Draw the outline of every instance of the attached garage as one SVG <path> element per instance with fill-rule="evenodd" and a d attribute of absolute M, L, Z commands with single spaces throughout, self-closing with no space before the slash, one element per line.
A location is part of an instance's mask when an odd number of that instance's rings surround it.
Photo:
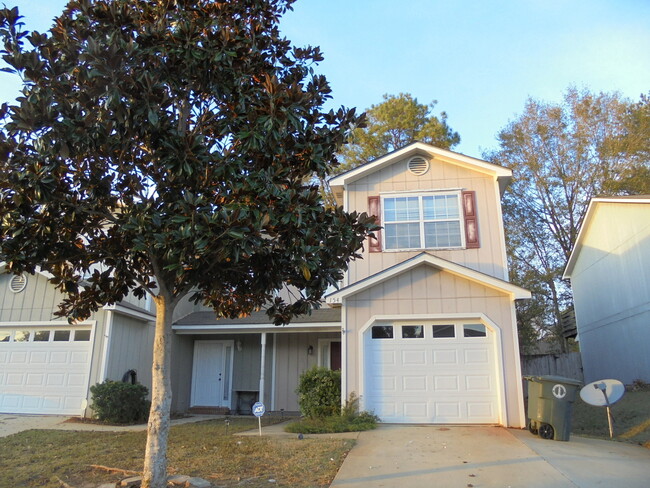
<path fill-rule="evenodd" d="M 383 422 L 404 423 L 436 423 L 489 424 L 501 422 L 500 399 L 502 395 L 498 357 L 496 332 L 482 323 L 474 321 L 443 321 L 428 321 L 377 323 L 369 327 L 364 333 L 364 407 L 378 415 Z"/>
<path fill-rule="evenodd" d="M 92 349 L 92 328 L 88 326 L 83 327 L 57 326 L 59 327 L 33 325 L 29 327 L 16 327 L 4 326 L 0 327 L 0 411 L 8 413 L 79 415 L 85 407 L 91 363 Z"/>

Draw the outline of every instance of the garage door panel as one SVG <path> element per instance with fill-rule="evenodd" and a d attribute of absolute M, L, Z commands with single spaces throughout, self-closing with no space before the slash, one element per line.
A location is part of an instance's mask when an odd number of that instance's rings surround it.
<path fill-rule="evenodd" d="M 45 375 L 41 373 L 37 373 L 35 374 L 27 374 L 26 380 L 25 381 L 25 385 L 30 386 L 43 386 L 45 382 L 44 381 Z"/>
<path fill-rule="evenodd" d="M 433 350 L 433 364 L 444 365 L 454 365 L 458 364 L 458 358 L 457 351 L 453 350 Z"/>
<path fill-rule="evenodd" d="M 38 364 L 43 365 L 47 364 L 48 360 L 48 355 L 47 351 L 34 351 L 36 352 L 31 352 L 29 355 L 29 363 L 32 364 Z"/>
<path fill-rule="evenodd" d="M 402 365 L 409 366 L 407 365 L 416 366 L 425 366 L 427 363 L 427 351 L 424 349 L 418 349 L 414 350 L 411 348 L 407 349 L 402 351 L 401 352 Z"/>
<path fill-rule="evenodd" d="M 21 351 L 17 352 L 10 352 L 9 358 L 9 362 L 14 365 L 21 364 L 27 364 L 28 362 L 28 353 L 24 351 Z"/>
<path fill-rule="evenodd" d="M 482 366 L 491 364 L 489 351 L 485 349 L 464 349 L 464 360 L 465 364 L 470 365 L 480 365 Z"/>
<path fill-rule="evenodd" d="M 428 391 L 427 384 L 427 375 L 411 375 L 402 377 L 402 391 L 406 393 L 424 393 Z"/>
<path fill-rule="evenodd" d="M 465 387 L 466 391 L 471 392 L 485 392 L 492 393 L 492 385 L 490 380 L 490 376 L 486 375 L 465 375 Z"/>
<path fill-rule="evenodd" d="M 459 391 L 459 382 L 457 376 L 434 376 L 433 381 L 435 391 L 446 392 L 455 392 Z"/>

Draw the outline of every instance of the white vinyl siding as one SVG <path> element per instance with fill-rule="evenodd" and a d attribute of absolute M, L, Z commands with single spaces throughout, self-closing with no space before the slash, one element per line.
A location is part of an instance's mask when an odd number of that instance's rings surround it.
<path fill-rule="evenodd" d="M 437 192 L 412 195 L 382 196 L 383 219 L 386 250 L 458 248 L 463 247 L 462 219 L 459 192 Z"/>

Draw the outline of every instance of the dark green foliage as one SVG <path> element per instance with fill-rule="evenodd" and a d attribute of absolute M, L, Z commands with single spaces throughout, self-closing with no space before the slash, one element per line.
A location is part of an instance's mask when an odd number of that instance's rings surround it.
<path fill-rule="evenodd" d="M 135 423 L 146 422 L 149 412 L 150 402 L 146 400 L 148 389 L 144 386 L 140 384 L 134 384 L 107 380 L 102 383 L 94 384 L 90 389 L 92 396 L 92 402 L 91 406 L 97 419 L 110 423 L 119 424 L 131 424 Z"/>
<path fill-rule="evenodd" d="M 442 111 L 438 117 L 431 112 L 437 103 L 435 100 L 428 105 L 419 103 L 417 99 L 408 94 L 401 93 L 397 95 L 384 95 L 381 103 L 371 106 L 366 113 L 368 121 L 366 127 L 355 129 L 350 144 L 344 147 L 341 152 L 344 162 L 341 168 L 347 170 L 384 155 L 416 141 L 424 142 L 443 149 L 450 149 L 460 142 L 460 135 L 451 129 L 447 123 L 447 114 Z"/>
<path fill-rule="evenodd" d="M 129 0 L 71 0 L 48 33 L 23 32 L 18 9 L 0 9 L 0 53 L 9 71 L 22 77 L 24 90 L 13 106 L 0 106 L 0 259 L 11 273 L 43 271 L 52 274 L 51 282 L 66 296 L 57 313 L 70 319 L 84 319 L 104 305 L 117 303 L 131 293 L 140 298 L 152 294 L 157 314 L 151 391 L 152 407 L 143 486 L 166 486 L 165 451 L 171 397 L 169 341 L 174 307 L 185 297 L 212 308 L 218 317 L 240 317 L 265 308 L 272 323 L 283 324 L 320 306 L 325 290 L 341 281 L 350 260 L 358 256 L 367 234 L 377 227 L 371 217 L 324 205 L 317 186 L 309 182 L 326 179 L 337 165 L 335 154 L 362 120 L 353 109 L 323 110 L 331 91 L 325 77 L 314 71 L 322 57 L 318 47 L 295 48 L 280 33 L 279 20 L 294 0 L 244 0 L 221 2 L 210 0 L 135 1 Z M 286 302 L 276 293 L 287 286 L 298 291 L 294 301 Z"/>
<path fill-rule="evenodd" d="M 300 377 L 299 385 L 296 391 L 298 394 L 298 401 L 302 414 L 307 417 L 316 418 L 320 418 L 337 414 L 340 412 L 341 404 L 341 372 L 321 367 L 314 367 L 304 372 Z"/>

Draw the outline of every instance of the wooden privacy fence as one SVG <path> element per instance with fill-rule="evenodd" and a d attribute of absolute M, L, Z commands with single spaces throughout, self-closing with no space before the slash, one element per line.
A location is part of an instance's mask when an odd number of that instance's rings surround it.
<path fill-rule="evenodd" d="M 570 352 L 572 353 L 558 354 L 534 355 L 521 356 L 522 372 L 523 376 L 551 375 L 569 378 L 584 382 L 581 356 L 579 352 Z M 527 396 L 527 382 L 524 382 L 524 395 Z"/>

